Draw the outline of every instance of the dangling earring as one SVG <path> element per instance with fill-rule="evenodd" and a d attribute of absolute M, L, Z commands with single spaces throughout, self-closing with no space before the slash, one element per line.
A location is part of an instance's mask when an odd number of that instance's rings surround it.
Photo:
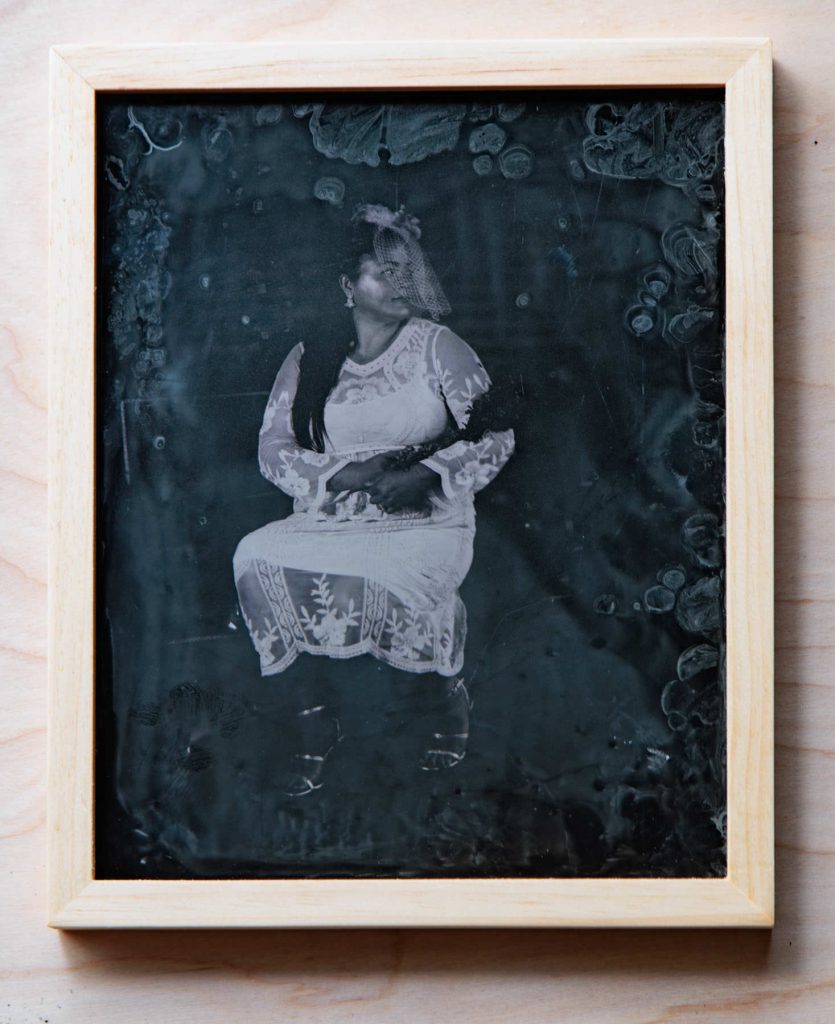
<path fill-rule="evenodd" d="M 352 294 L 348 294 L 344 306 L 350 309 L 355 307 L 355 303 Z"/>

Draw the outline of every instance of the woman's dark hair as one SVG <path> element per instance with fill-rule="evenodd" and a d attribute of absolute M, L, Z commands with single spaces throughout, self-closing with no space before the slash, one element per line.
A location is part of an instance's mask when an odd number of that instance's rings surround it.
<path fill-rule="evenodd" d="M 292 428 L 299 445 L 318 452 L 325 451 L 325 437 L 324 412 L 327 399 L 337 382 L 340 371 L 353 343 L 353 331 L 346 325 L 345 331 L 336 336 L 327 331 L 310 333 L 305 339 L 300 365 L 299 377 L 291 415 Z M 343 251 L 331 265 L 328 284 L 334 287 L 334 277 L 344 273 L 354 282 L 358 277 L 364 258 L 373 254 L 373 225 L 363 222 L 351 223 L 347 232 Z"/>

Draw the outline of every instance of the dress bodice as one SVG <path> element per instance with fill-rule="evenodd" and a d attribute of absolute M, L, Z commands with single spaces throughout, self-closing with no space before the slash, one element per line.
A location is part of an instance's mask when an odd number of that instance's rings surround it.
<path fill-rule="evenodd" d="M 449 328 L 422 318 L 411 318 L 382 355 L 364 365 L 347 357 L 325 405 L 325 451 L 317 452 L 299 445 L 292 428 L 292 407 L 299 380 L 302 346 L 297 344 L 286 357 L 278 373 L 265 410 L 259 440 L 259 464 L 265 477 L 295 499 L 294 510 L 324 516 L 383 520 L 413 517 L 419 513 L 396 513 L 391 518 L 370 502 L 364 492 L 336 493 L 329 486 L 329 480 L 350 462 L 363 461 L 376 455 L 439 439 L 452 419 L 459 429 L 466 424 L 473 402 L 490 388 L 490 379 L 475 352 Z M 513 450 L 513 430 L 485 433 L 480 440 L 459 440 L 420 461 L 439 475 L 446 510 L 455 505 L 464 516 L 472 516 L 472 495 L 495 477 Z"/>
<path fill-rule="evenodd" d="M 447 425 L 448 415 L 437 377 L 432 368 L 428 345 L 437 326 L 426 320 L 412 319 L 405 325 L 392 343 L 380 356 L 366 364 L 355 363 L 350 357 L 345 360 L 337 382 L 325 406 L 325 423 L 329 450 L 344 455 L 379 449 L 387 450 L 433 440 L 442 434 Z"/>

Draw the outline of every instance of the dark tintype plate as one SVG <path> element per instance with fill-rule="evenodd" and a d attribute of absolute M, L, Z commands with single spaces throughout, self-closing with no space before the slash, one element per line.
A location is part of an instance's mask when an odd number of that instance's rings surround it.
<path fill-rule="evenodd" d="M 257 95 L 105 96 L 99 98 L 98 520 L 96 874 L 102 878 L 397 876 L 716 876 L 725 874 L 723 121 L 722 92 L 617 92 L 394 97 Z M 261 675 L 264 664 L 276 666 L 289 641 L 246 622 L 237 593 L 232 560 L 243 538 L 292 514 L 293 497 L 259 472 L 259 432 L 277 371 L 296 344 L 351 345 L 355 322 L 339 279 L 343 242 L 355 207 L 370 202 L 420 219 L 420 246 L 452 308 L 438 320 L 476 352 L 493 382 L 501 428 L 513 429 L 513 454 L 488 452 L 456 471 L 477 490 L 472 567 L 456 547 L 448 563 L 432 561 L 434 519 L 426 519 L 426 594 L 449 566 L 458 566 L 460 667 L 447 650 L 446 676 L 425 670 L 432 642 L 425 609 L 405 618 L 347 604 L 345 576 L 318 567 L 320 581 L 290 602 L 297 642 L 347 654 L 352 636 L 379 640 L 392 658 L 301 655 L 280 671 Z M 321 513 L 354 558 L 356 519 Z M 436 731 L 448 763 L 425 764 Z M 310 480 L 284 473 L 300 498 Z M 380 573 L 370 554 L 365 583 Z M 356 389 L 357 416 L 369 396 Z M 467 717 L 453 691 L 472 703 Z M 389 558 L 406 559 L 399 541 Z"/>

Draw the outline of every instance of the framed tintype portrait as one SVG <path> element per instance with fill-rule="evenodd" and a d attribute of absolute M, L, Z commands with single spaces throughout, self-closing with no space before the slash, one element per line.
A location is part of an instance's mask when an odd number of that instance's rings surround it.
<path fill-rule="evenodd" d="M 141 48 L 63 46 L 52 49 L 50 373 L 50 923 L 58 927 L 207 926 L 767 926 L 773 921 L 772 696 L 771 44 L 759 39 L 435 44 L 286 44 Z"/>

